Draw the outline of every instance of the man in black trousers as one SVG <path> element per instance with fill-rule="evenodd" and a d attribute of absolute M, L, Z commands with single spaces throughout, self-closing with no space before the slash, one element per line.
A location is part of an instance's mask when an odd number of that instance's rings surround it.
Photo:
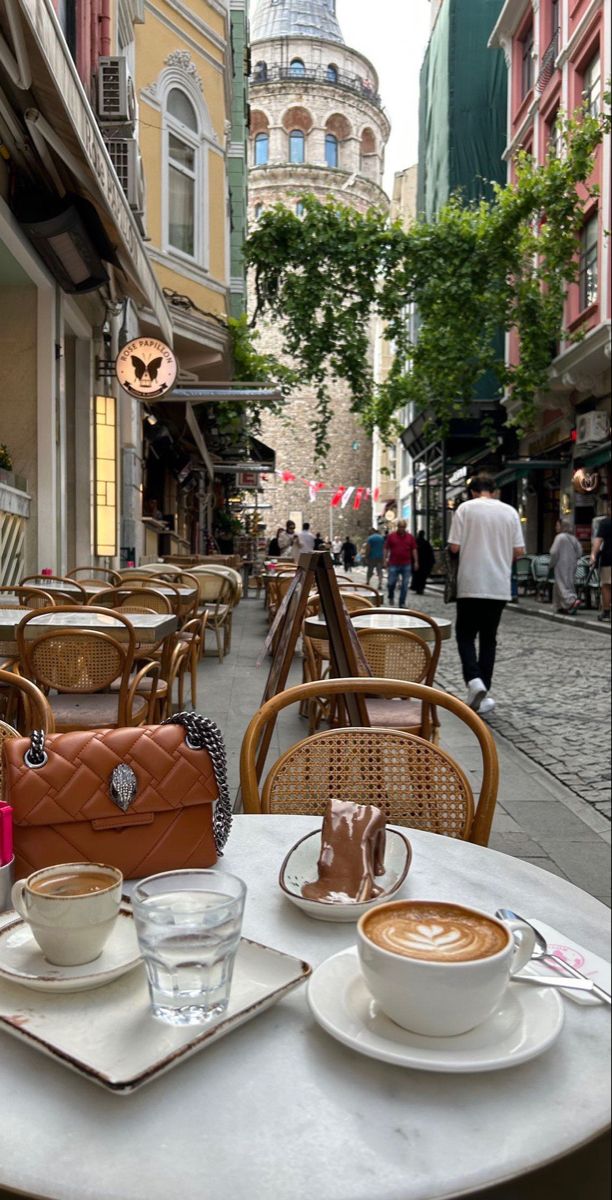
<path fill-rule="evenodd" d="M 491 476 L 482 474 L 469 481 L 470 499 L 460 506 L 454 514 L 449 537 L 450 552 L 459 553 L 456 635 L 467 691 L 467 703 L 483 716 L 494 711 L 495 703 L 490 693 L 497 646 L 496 636 L 504 607 L 511 598 L 511 577 L 513 562 L 525 553 L 523 534 L 517 510 L 495 498 L 495 482 Z"/>

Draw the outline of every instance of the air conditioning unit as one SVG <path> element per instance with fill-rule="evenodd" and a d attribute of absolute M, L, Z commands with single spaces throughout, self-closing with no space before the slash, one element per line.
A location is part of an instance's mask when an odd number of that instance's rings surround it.
<path fill-rule="evenodd" d="M 142 159 L 136 138 L 108 138 L 105 143 L 120 183 L 129 203 L 130 208 L 136 213 L 142 214 L 144 210 L 144 175 L 142 165 Z"/>
<path fill-rule="evenodd" d="M 102 124 L 128 123 L 133 125 L 136 119 L 136 103 L 133 84 L 128 68 L 127 59 L 123 56 L 104 56 L 99 58 L 97 81 L 98 117 Z"/>
<path fill-rule="evenodd" d="M 609 437 L 610 421 L 607 413 L 602 411 L 593 411 L 581 415 L 577 418 L 576 433 L 576 446 L 581 445 L 601 442 Z"/>

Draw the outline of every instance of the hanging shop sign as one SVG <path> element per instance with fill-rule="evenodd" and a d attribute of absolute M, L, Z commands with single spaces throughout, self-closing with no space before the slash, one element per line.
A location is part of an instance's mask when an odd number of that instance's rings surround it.
<path fill-rule="evenodd" d="M 600 477 L 597 471 L 582 467 L 575 471 L 572 481 L 574 489 L 577 493 L 586 494 L 591 494 L 598 490 L 600 482 Z"/>
<path fill-rule="evenodd" d="M 178 371 L 178 362 L 171 348 L 166 343 L 154 338 L 140 337 L 127 343 L 120 351 L 116 359 L 115 366 L 116 375 L 121 387 L 133 397 L 144 400 L 155 400 L 169 393 L 175 385 Z"/>

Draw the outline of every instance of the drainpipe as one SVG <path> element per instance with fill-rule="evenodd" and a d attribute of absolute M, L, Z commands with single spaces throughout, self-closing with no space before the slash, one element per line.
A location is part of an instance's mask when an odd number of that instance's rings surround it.
<path fill-rule="evenodd" d="M 99 19 L 99 37 L 100 53 L 103 57 L 111 54 L 111 0 L 100 0 Z"/>

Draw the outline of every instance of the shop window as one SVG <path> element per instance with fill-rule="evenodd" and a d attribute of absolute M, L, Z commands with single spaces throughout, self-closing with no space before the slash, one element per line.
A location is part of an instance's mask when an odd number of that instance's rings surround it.
<path fill-rule="evenodd" d="M 293 164 L 303 164 L 305 161 L 305 134 L 300 130 L 292 130 L 289 136 L 289 161 Z"/>
<path fill-rule="evenodd" d="M 297 58 L 291 61 L 290 68 L 290 75 L 297 77 L 303 77 L 305 74 L 305 64 L 301 59 Z"/>
<path fill-rule="evenodd" d="M 593 116 L 598 116 L 601 105 L 601 70 L 600 55 L 598 51 L 584 69 L 582 79 L 582 97 L 587 111 Z"/>
<path fill-rule="evenodd" d="M 254 142 L 254 162 L 255 166 L 260 166 L 267 165 L 269 160 L 269 137 L 268 133 L 260 133 L 256 135 Z"/>
<path fill-rule="evenodd" d="M 532 88 L 534 83 L 534 70 L 533 47 L 534 43 L 533 24 L 530 24 L 521 38 L 521 97 L 524 98 Z"/>
<path fill-rule="evenodd" d="M 328 133 L 325 138 L 325 157 L 327 167 L 333 169 L 338 167 L 339 163 L 339 145 L 337 137 L 335 135 Z"/>
<path fill-rule="evenodd" d="M 204 195 L 203 167 L 197 114 L 188 96 L 178 88 L 172 88 L 168 94 L 166 105 L 166 142 L 168 193 L 167 241 L 170 247 L 190 257 L 198 257 L 199 244 L 201 240 L 201 231 L 199 227 L 201 206 L 196 206 L 195 196 Z"/>
<path fill-rule="evenodd" d="M 334 83 L 338 83 L 338 68 L 333 64 L 329 64 L 327 68 L 326 75 L 327 81 Z"/>
<path fill-rule="evenodd" d="M 582 230 L 580 242 L 579 291 L 580 297 L 580 310 L 583 311 L 596 302 L 598 297 L 598 215 L 597 212 L 587 221 Z"/>

